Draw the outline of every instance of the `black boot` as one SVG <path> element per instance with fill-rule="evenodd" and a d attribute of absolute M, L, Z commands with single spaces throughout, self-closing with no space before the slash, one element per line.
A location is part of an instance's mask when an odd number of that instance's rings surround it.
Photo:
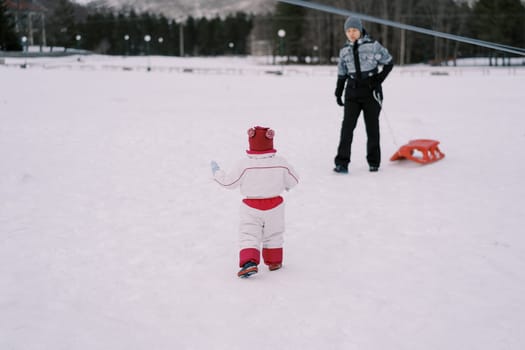
<path fill-rule="evenodd" d="M 348 173 L 348 167 L 343 165 L 337 164 L 333 170 L 334 172 L 344 174 Z"/>

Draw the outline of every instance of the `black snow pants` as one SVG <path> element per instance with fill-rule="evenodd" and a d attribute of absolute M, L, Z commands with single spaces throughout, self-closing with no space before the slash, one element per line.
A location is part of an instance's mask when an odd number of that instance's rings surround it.
<path fill-rule="evenodd" d="M 340 141 L 335 159 L 335 164 L 346 166 L 350 163 L 351 155 L 351 147 L 353 139 L 353 133 L 357 123 L 359 116 L 362 110 L 363 112 L 367 136 L 367 159 L 369 166 L 379 167 L 381 159 L 380 144 L 380 139 L 379 116 L 381 109 L 380 103 L 370 94 L 369 96 L 359 97 L 349 99 L 345 99 L 344 112 L 344 117 L 341 128 Z"/>

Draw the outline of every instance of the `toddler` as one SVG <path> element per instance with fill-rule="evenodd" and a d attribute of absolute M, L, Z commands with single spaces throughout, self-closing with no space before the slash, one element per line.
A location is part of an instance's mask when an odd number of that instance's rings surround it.
<path fill-rule="evenodd" d="M 283 235 L 285 230 L 284 207 L 284 199 L 280 194 L 298 184 L 298 175 L 283 157 L 277 156 L 273 146 L 274 132 L 271 128 L 256 126 L 248 130 L 249 151 L 247 150 L 247 158 L 241 160 L 231 172 L 225 173 L 215 161 L 210 162 L 214 179 L 220 185 L 229 189 L 240 188 L 241 194 L 245 197 L 242 202 L 240 210 L 239 240 L 240 246 L 239 262 L 240 270 L 237 275 L 242 278 L 248 277 L 258 272 L 258 266 L 260 262 L 260 251 L 262 245 L 262 259 L 271 272 L 282 268 L 283 254 Z"/>

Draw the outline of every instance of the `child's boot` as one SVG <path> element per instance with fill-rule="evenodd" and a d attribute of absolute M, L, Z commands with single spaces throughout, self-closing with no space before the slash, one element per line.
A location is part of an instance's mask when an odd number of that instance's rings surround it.
<path fill-rule="evenodd" d="M 282 267 L 283 255 L 283 249 L 281 248 L 263 248 L 263 249 L 262 253 L 265 264 L 269 266 L 268 267 L 270 271 L 274 271 L 279 269 Z"/>
<path fill-rule="evenodd" d="M 283 266 L 282 265 L 281 263 L 276 263 L 274 264 L 269 264 L 268 266 L 270 271 L 274 271 L 279 269 Z"/>
<path fill-rule="evenodd" d="M 258 269 L 257 264 L 252 261 L 249 261 L 243 265 L 241 269 L 238 273 L 238 277 L 245 278 L 247 278 L 258 272 Z"/>

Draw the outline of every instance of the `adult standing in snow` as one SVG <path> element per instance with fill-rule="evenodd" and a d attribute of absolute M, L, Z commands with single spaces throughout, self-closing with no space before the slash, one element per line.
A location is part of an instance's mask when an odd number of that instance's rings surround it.
<path fill-rule="evenodd" d="M 386 48 L 368 36 L 359 18 L 350 17 L 345 21 L 344 30 L 348 41 L 340 51 L 338 66 L 338 77 L 335 93 L 337 104 L 344 107 L 344 117 L 341 128 L 338 150 L 334 161 L 335 165 L 334 171 L 338 173 L 348 173 L 348 166 L 351 156 L 351 146 L 353 138 L 353 132 L 356 126 L 359 115 L 363 111 L 367 137 L 367 161 L 371 172 L 378 171 L 381 159 L 380 144 L 379 116 L 381 109 L 383 96 L 381 84 L 393 68 L 393 59 Z M 343 93 L 345 89 L 345 94 L 343 102 Z"/>
<path fill-rule="evenodd" d="M 285 228 L 284 215 L 284 199 L 280 195 L 284 190 L 288 191 L 298 183 L 298 175 L 288 162 L 282 157 L 277 156 L 273 145 L 274 131 L 269 128 L 257 126 L 248 130 L 249 149 L 247 153 L 248 157 L 241 160 L 231 172 L 227 173 L 222 170 L 214 160 L 210 163 L 215 182 L 228 189 L 240 188 L 241 193 L 246 197 L 241 205 L 240 214 L 240 244 L 239 265 L 241 269 L 238 273 L 239 277 L 246 278 L 258 272 L 258 265 L 260 261 L 260 249 L 262 244 L 262 257 L 271 272 L 281 268 L 283 259 L 283 237 Z"/>

